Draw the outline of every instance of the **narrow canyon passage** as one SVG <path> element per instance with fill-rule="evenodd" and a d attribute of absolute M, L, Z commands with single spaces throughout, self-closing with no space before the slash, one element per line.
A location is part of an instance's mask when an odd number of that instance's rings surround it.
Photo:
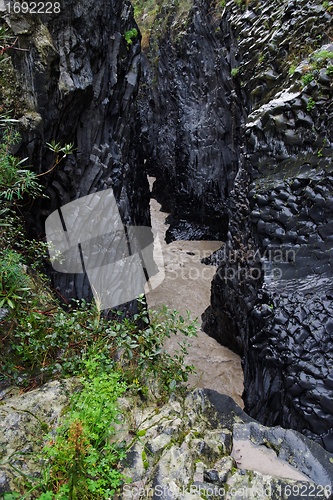
<path fill-rule="evenodd" d="M 200 316 L 209 304 L 211 281 L 215 272 L 215 267 L 201 264 L 200 260 L 209 255 L 221 246 L 221 242 L 213 241 L 175 241 L 169 244 L 165 243 L 165 236 L 168 226 L 165 221 L 168 214 L 160 211 L 160 205 L 154 198 L 150 201 L 152 225 L 153 230 L 157 232 L 162 247 L 165 272 L 165 278 L 161 285 L 146 294 L 149 309 L 157 309 L 163 304 L 184 314 L 189 311 L 192 318 L 197 318 L 200 326 Z M 189 384 L 197 388 L 202 387 L 213 389 L 230 396 L 243 408 L 243 402 L 241 398 L 243 390 L 243 374 L 240 357 L 222 345 L 199 329 L 196 338 L 191 339 L 191 346 L 188 350 L 187 363 L 196 366 L 196 373 L 190 376 Z M 184 339 L 173 336 L 166 344 L 166 349 L 171 353 L 177 349 L 179 341 Z"/>

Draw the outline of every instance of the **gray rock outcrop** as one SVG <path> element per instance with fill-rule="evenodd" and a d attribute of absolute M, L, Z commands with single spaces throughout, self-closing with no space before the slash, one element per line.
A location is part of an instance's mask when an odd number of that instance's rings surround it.
<path fill-rule="evenodd" d="M 39 454 L 46 441 L 47 433 L 58 426 L 63 412 L 78 381 L 73 378 L 61 381 L 52 381 L 39 388 L 21 395 L 18 388 L 12 387 L 0 392 L 0 458 L 0 498 L 5 492 L 16 491 L 21 491 L 22 479 L 26 474 L 36 478 L 40 477 L 42 465 Z"/>
<path fill-rule="evenodd" d="M 243 412 L 230 397 L 208 390 L 196 390 L 183 397 L 172 397 L 165 405 L 157 407 L 152 401 L 143 401 L 136 396 L 120 398 L 119 403 L 123 416 L 122 421 L 116 425 L 117 431 L 115 438 L 128 444 L 128 453 L 122 464 L 122 470 L 129 480 L 123 487 L 122 493 L 115 497 L 123 500 L 144 498 L 182 500 L 207 498 L 232 500 L 246 498 L 277 500 L 284 498 L 295 500 L 315 498 L 330 499 L 333 482 L 333 457 L 320 446 L 296 432 L 278 427 L 270 428 L 260 425 Z M 15 389 L 2 395 L 0 430 L 1 459 L 0 472 L 0 495 L 11 492 L 24 492 L 23 474 L 35 479 L 37 485 L 43 469 L 42 448 L 49 436 L 55 435 L 72 392 L 79 389 L 79 379 L 69 379 L 65 381 L 55 381 L 22 395 L 15 394 Z M 34 497 L 32 492 L 24 496 L 27 500 Z M 260 460 L 263 454 L 265 463 Z"/>

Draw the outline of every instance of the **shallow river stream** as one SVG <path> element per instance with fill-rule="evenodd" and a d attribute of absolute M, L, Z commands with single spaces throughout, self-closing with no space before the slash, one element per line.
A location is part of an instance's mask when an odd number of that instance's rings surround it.
<path fill-rule="evenodd" d="M 215 267 L 201 264 L 200 260 L 210 254 L 221 246 L 221 242 L 213 241 L 175 241 L 169 244 L 165 244 L 165 233 L 168 227 L 165 221 L 168 214 L 161 212 L 159 203 L 151 198 L 151 215 L 153 228 L 158 234 L 162 246 L 165 274 L 165 279 L 159 286 L 147 294 L 148 308 L 155 309 L 164 304 L 184 315 L 188 310 L 191 314 L 191 318 L 198 318 L 201 325 L 201 315 L 209 304 L 211 281 L 215 272 Z M 243 387 L 243 376 L 240 357 L 200 330 L 196 338 L 191 339 L 191 346 L 188 350 L 187 363 L 196 366 L 196 374 L 191 375 L 190 386 L 210 388 L 233 397 L 236 402 L 243 407 L 243 402 L 241 398 Z M 166 348 L 171 354 L 178 346 L 179 338 L 175 336 L 166 343 Z"/>

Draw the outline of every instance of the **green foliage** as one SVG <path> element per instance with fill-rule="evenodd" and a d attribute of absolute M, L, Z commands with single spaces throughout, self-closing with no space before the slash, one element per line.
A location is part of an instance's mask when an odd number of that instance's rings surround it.
<path fill-rule="evenodd" d="M 42 269 L 49 258 L 48 249 L 48 243 L 34 239 L 27 239 L 22 218 L 11 211 L 7 211 L 4 215 L 2 220 L 0 223 L 0 252 L 4 250 L 14 250 L 21 255 L 22 260 L 31 268 L 35 270 Z"/>
<path fill-rule="evenodd" d="M 35 197 L 41 194 L 41 187 L 38 182 L 37 175 L 29 169 L 22 166 L 27 159 L 20 160 L 11 154 L 11 149 L 19 140 L 19 136 L 12 123 L 16 121 L 4 116 L 0 118 L 0 134 L 1 138 L 0 151 L 0 209 L 4 212 L 18 204 L 19 200 L 23 200 L 23 196 L 28 196 Z"/>
<path fill-rule="evenodd" d="M 231 76 L 234 78 L 238 76 L 239 72 L 239 68 L 233 68 L 231 71 Z"/>
<path fill-rule="evenodd" d="M 288 73 L 289 71 L 289 75 L 293 75 L 295 73 L 296 69 L 296 65 L 294 64 L 292 64 L 289 68 Z"/>
<path fill-rule="evenodd" d="M 303 85 L 303 86 L 307 86 L 310 82 L 314 80 L 315 77 L 314 77 L 313 73 L 310 72 L 305 74 L 301 77 L 301 81 Z"/>
<path fill-rule="evenodd" d="M 307 111 L 311 111 L 314 107 L 316 104 L 316 103 L 312 97 L 311 96 L 308 100 L 307 105 Z"/>
<path fill-rule="evenodd" d="M 327 11 L 328 11 L 328 12 L 333 10 L 333 2 L 328 0 L 325 0 L 322 4 L 323 8 Z"/>
<path fill-rule="evenodd" d="M 304 86 L 308 85 L 311 81 L 315 80 L 319 74 L 319 71 L 325 67 L 327 72 L 328 76 L 332 76 L 333 71 L 332 70 L 333 66 L 330 64 L 333 60 L 333 52 L 329 50 L 321 50 L 312 54 L 310 58 L 310 63 L 306 68 L 306 72 L 301 78 L 302 85 Z"/>
<path fill-rule="evenodd" d="M 142 310 L 133 318 L 122 318 L 118 315 L 115 319 L 107 319 L 101 316 L 96 306 L 87 304 L 83 301 L 69 306 L 67 311 L 63 310 L 54 298 L 52 303 L 50 297 L 45 300 L 30 288 L 26 293 L 20 308 L 7 316 L 0 326 L 0 343 L 2 351 L 5 355 L 0 359 L 0 380 L 25 386 L 36 382 L 34 380 L 44 381 L 53 376 L 62 376 L 81 373 L 83 360 L 87 353 L 98 350 L 100 358 L 105 360 L 105 367 L 109 365 L 121 367 L 129 384 L 142 394 L 147 394 L 147 382 L 150 376 L 155 379 L 155 397 L 162 397 L 172 392 L 185 381 L 193 370 L 193 366 L 184 364 L 186 352 L 186 342 L 180 342 L 178 351 L 172 356 L 163 350 L 163 342 L 173 334 L 189 337 L 195 335 L 196 327 L 194 322 L 186 320 L 175 311 L 169 311 L 166 307 L 158 314 L 153 312 L 150 321 L 147 310 L 142 306 Z"/>
<path fill-rule="evenodd" d="M 318 52 L 317 52 L 312 55 L 312 58 L 316 61 L 320 61 L 325 62 L 328 60 L 332 60 L 333 58 L 333 51 L 329 50 L 322 50 Z"/>
<path fill-rule="evenodd" d="M 50 441 L 42 454 L 43 459 L 47 458 L 47 464 L 42 484 L 38 486 L 38 491 L 44 490 L 37 500 L 49 499 L 90 500 L 106 499 L 113 497 L 125 479 L 118 469 L 119 462 L 126 456 L 126 451 L 123 443 L 113 442 L 115 434 L 115 424 L 119 422 L 120 411 L 117 405 L 117 400 L 125 391 L 127 387 L 120 374 L 110 370 L 104 371 L 105 367 L 100 361 L 99 356 L 86 359 L 84 366 L 84 375 L 82 379 L 82 390 L 72 396 L 69 410 L 57 432 L 56 437 L 49 436 Z"/>
<path fill-rule="evenodd" d="M 142 39 L 141 43 L 143 48 L 147 48 L 149 44 L 149 37 L 150 31 L 154 22 L 160 7 L 156 0 L 133 0 L 132 3 L 134 7 L 134 15 L 135 19 L 139 26 L 142 34 Z"/>
<path fill-rule="evenodd" d="M 150 312 L 150 318 L 141 298 L 141 312 L 134 317 L 134 321 L 125 319 L 122 323 L 118 323 L 108 330 L 108 334 L 113 337 L 121 355 L 120 360 L 129 382 L 136 384 L 138 391 L 144 394 L 147 390 L 146 385 L 150 377 L 156 382 L 151 384 L 157 397 L 169 394 L 175 390 L 178 386 L 187 381 L 190 373 L 194 371 L 194 367 L 184 363 L 188 345 L 186 341 L 178 342 L 179 350 L 171 355 L 163 349 L 164 341 L 172 335 L 181 335 L 187 337 L 192 337 L 196 335 L 196 323 L 189 318 L 185 319 L 176 311 L 172 311 L 165 307 L 157 312 Z"/>
<path fill-rule="evenodd" d="M 30 290 L 31 292 L 31 282 L 24 269 L 20 254 L 12 250 L 5 250 L 0 253 L 0 307 L 7 307 L 14 309 L 26 299 Z"/>
<path fill-rule="evenodd" d="M 133 28 L 125 32 L 124 37 L 128 47 L 133 44 L 133 42 L 138 36 L 138 30 L 135 28 Z"/>

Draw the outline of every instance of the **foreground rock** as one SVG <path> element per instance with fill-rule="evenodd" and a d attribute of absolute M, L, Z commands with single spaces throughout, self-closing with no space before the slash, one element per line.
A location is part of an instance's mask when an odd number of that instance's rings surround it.
<path fill-rule="evenodd" d="M 1 400 L 0 407 L 0 496 L 9 491 L 22 492 L 23 476 L 40 477 L 42 463 L 37 456 L 45 443 L 46 434 L 56 428 L 59 424 L 62 412 L 69 402 L 70 395 L 77 384 L 73 378 L 71 380 L 49 382 L 40 388 L 24 394 L 19 394 L 19 390 L 15 387 L 9 388 L 0 393 Z"/>
<path fill-rule="evenodd" d="M 271 429 L 258 424 L 245 414 L 229 397 L 210 390 L 196 390 L 186 396 L 184 400 L 173 399 L 158 411 L 148 408 L 136 409 L 134 424 L 140 432 L 140 440 L 132 447 L 128 457 L 125 472 L 132 478 L 132 482 L 124 487 L 123 499 L 157 498 L 170 499 L 236 499 L 247 498 L 280 500 L 282 498 L 297 499 L 314 497 L 319 498 L 331 498 L 331 490 L 333 482 L 333 458 L 318 445 L 310 441 L 295 431 L 287 431 L 279 427 Z M 268 450 L 274 455 L 269 472 L 261 473 L 258 456 Z M 238 456 L 242 442 L 248 443 L 247 457 L 252 463 L 251 470 L 243 468 Z"/>
<path fill-rule="evenodd" d="M 276 427 L 270 428 L 260 425 L 243 412 L 230 397 L 205 389 L 192 392 L 183 397 L 173 397 L 163 406 L 158 406 L 152 401 L 143 401 L 137 396 L 122 398 L 119 402 L 124 415 L 122 424 L 118 424 L 117 438 L 128 443 L 128 455 L 122 466 L 124 472 L 130 479 L 119 498 L 123 499 L 158 498 L 179 500 L 192 499 L 240 499 L 247 498 L 279 500 L 285 498 L 296 500 L 303 498 L 333 498 L 331 491 L 333 484 L 333 456 L 297 432 Z M 1 446 L 0 495 L 10 491 L 23 492 L 22 473 L 37 478 L 41 475 L 42 463 L 38 455 L 45 441 L 47 432 L 54 433 L 61 420 L 61 414 L 68 403 L 70 394 L 79 385 L 75 379 L 61 382 L 55 381 L 24 395 L 5 394 L 0 410 L 0 442 Z"/>

